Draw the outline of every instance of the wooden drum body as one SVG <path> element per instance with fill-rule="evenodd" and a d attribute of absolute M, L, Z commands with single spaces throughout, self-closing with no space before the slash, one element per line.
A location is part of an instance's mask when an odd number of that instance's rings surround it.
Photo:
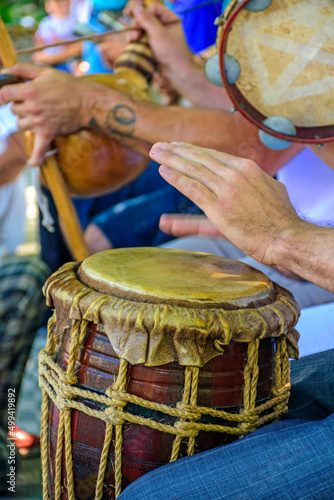
<path fill-rule="evenodd" d="M 278 417 L 286 411 L 289 394 L 289 356 L 297 354 L 297 333 L 294 328 L 300 312 L 290 293 L 273 283 L 260 272 L 238 262 L 205 254 L 153 248 L 135 248 L 107 251 L 90 257 L 81 264 L 68 263 L 50 278 L 45 286 L 47 304 L 55 306 L 55 317 L 50 320 L 47 347 L 40 353 L 40 383 L 43 389 L 42 428 L 42 453 L 44 496 L 54 498 L 114 498 L 131 482 L 153 469 L 179 457 L 206 450 L 231 441 Z"/>

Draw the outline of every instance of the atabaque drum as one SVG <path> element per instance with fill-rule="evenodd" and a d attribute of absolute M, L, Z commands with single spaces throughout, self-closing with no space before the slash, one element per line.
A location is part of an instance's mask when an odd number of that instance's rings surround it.
<path fill-rule="evenodd" d="M 40 382 L 43 392 L 42 421 L 42 454 L 44 498 L 115 499 L 127 485 L 146 473 L 170 461 L 227 443 L 277 418 L 287 410 L 290 386 L 289 357 L 297 357 L 297 333 L 294 329 L 300 310 L 290 293 L 273 282 L 262 273 L 242 263 L 206 254 L 159 248 L 132 248 L 105 251 L 88 258 L 81 263 L 68 263 L 50 277 L 44 287 L 47 303 L 55 312 L 49 323 L 47 346 L 40 354 Z"/>
<path fill-rule="evenodd" d="M 265 138 L 263 131 L 278 138 L 305 143 L 323 143 L 334 140 L 334 115 L 333 111 L 334 87 L 334 0 L 232 0 L 222 20 L 223 24 L 220 40 L 220 63 L 224 84 L 235 108 L 262 130 L 260 137 Z M 273 149 L 284 148 L 284 142 L 272 141 Z"/>

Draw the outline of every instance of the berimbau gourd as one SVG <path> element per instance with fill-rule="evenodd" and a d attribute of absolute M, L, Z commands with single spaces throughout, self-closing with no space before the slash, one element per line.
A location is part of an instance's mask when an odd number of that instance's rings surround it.
<path fill-rule="evenodd" d="M 134 139 L 142 153 L 124 145 L 115 136 L 109 137 L 98 131 L 82 130 L 74 134 L 58 137 L 55 141 L 55 145 L 58 151 L 57 158 L 67 184 L 71 193 L 83 196 L 103 194 L 120 188 L 138 176 L 147 166 L 150 161 L 148 155 L 144 153 L 145 145 Z M 150 100 L 147 90 L 155 69 L 154 55 L 147 42 L 147 36 L 143 35 L 137 42 L 130 44 L 116 62 L 114 74 L 99 74 L 83 76 L 82 79 L 105 85 L 129 95 L 136 100 Z M 124 120 L 126 125 L 127 118 L 125 115 Z"/>
<path fill-rule="evenodd" d="M 126 147 L 115 136 L 109 137 L 100 132 L 85 129 L 70 135 L 56 138 L 53 145 L 56 149 L 56 153 L 46 157 L 41 169 L 41 180 L 49 187 L 56 206 L 64 234 L 72 255 L 78 261 L 85 259 L 89 254 L 76 213 L 68 195 L 89 196 L 98 195 L 118 189 L 130 182 L 140 174 L 149 164 L 148 145 L 134 139 L 133 148 Z M 153 53 L 147 44 L 147 38 L 144 34 L 137 42 L 129 45 L 122 56 L 117 60 L 115 74 L 107 75 L 91 75 L 83 77 L 87 80 L 106 85 L 130 95 L 135 99 L 150 101 L 147 90 L 155 68 Z M 5 67 L 9 68 L 18 62 L 17 54 L 0 15 L 0 56 Z M 33 135 L 28 132 L 25 136 L 27 153 L 31 154 L 33 143 Z M 16 82 L 14 78 L 8 75 L 1 75 L 0 86 Z"/>
<path fill-rule="evenodd" d="M 149 162 L 148 151 L 148 146 L 135 139 L 133 148 L 122 144 L 122 139 L 118 139 L 116 134 L 110 137 L 97 130 L 84 129 L 70 135 L 57 137 L 54 141 L 56 152 L 56 159 L 69 190 L 72 195 L 83 196 L 100 195 L 120 188 L 133 180 L 146 168 Z M 147 91 L 156 66 L 154 55 L 148 44 L 148 39 L 146 35 L 142 35 L 139 40 L 127 46 L 124 53 L 115 61 L 115 74 L 94 74 L 81 77 L 85 81 L 98 83 L 112 88 L 130 96 L 136 100 L 151 101 Z M 15 83 L 13 79 L 3 77 L 2 85 L 9 83 Z M 28 139 L 28 150 L 32 150 L 32 144 Z"/>

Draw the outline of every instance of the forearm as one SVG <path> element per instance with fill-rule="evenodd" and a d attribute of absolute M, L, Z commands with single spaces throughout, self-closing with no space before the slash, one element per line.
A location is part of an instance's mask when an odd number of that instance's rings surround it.
<path fill-rule="evenodd" d="M 80 55 L 82 50 L 82 42 L 77 42 L 72 44 L 64 46 L 61 51 L 54 54 L 50 54 L 42 52 L 40 53 L 36 53 L 35 58 L 36 62 L 47 65 L 54 65 L 62 63 L 72 58 Z"/>
<path fill-rule="evenodd" d="M 27 161 L 27 157 L 24 146 L 23 137 L 23 133 L 15 133 L 8 137 L 7 142 L 7 148 L 0 157 L 0 185 L 6 184 L 14 180 L 17 176 L 23 169 Z"/>
<path fill-rule="evenodd" d="M 84 101 L 92 104 L 85 110 L 84 127 L 98 128 L 106 134 L 116 136 L 122 141 L 134 149 L 142 141 L 149 145 L 161 141 L 165 142 L 178 141 L 190 142 L 208 148 L 212 148 L 238 156 L 247 157 L 257 162 L 268 173 L 272 175 L 300 151 L 302 147 L 294 145 L 283 151 L 274 151 L 267 148 L 261 143 L 258 137 L 258 130 L 238 113 L 233 114 L 228 111 L 208 109 L 188 108 L 183 108 L 175 106 L 163 107 L 137 100 L 116 91 L 96 86 Z"/>
<path fill-rule="evenodd" d="M 319 148 L 318 145 L 315 145 L 309 146 L 315 154 L 331 168 L 334 170 L 334 142 L 330 142 L 332 143 L 326 143 L 323 147 Z"/>
<path fill-rule="evenodd" d="M 332 258 L 334 245 L 334 228 L 322 227 L 314 225 L 305 221 L 301 221 L 297 228 L 287 230 L 277 246 L 277 253 L 273 258 L 275 265 L 281 266 L 286 268 L 307 280 L 312 282 L 330 291 L 334 292 L 334 259 Z"/>
<path fill-rule="evenodd" d="M 174 89 L 182 96 L 189 100 L 195 106 L 203 108 L 210 108 L 227 110 L 232 104 L 224 88 L 211 83 L 207 77 L 204 70 L 204 65 L 201 65 L 192 60 L 187 60 L 182 65 L 174 66 L 165 70 L 164 73 Z"/>

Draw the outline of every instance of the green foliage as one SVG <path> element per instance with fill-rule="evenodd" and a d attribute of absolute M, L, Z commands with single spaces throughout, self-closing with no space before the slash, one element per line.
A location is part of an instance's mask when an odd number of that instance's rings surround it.
<path fill-rule="evenodd" d="M 6 24 L 16 25 L 21 23 L 22 18 L 27 16 L 32 17 L 37 24 L 46 15 L 44 8 L 44 2 L 39 0 L 0 0 L 0 10 L 1 16 Z"/>

